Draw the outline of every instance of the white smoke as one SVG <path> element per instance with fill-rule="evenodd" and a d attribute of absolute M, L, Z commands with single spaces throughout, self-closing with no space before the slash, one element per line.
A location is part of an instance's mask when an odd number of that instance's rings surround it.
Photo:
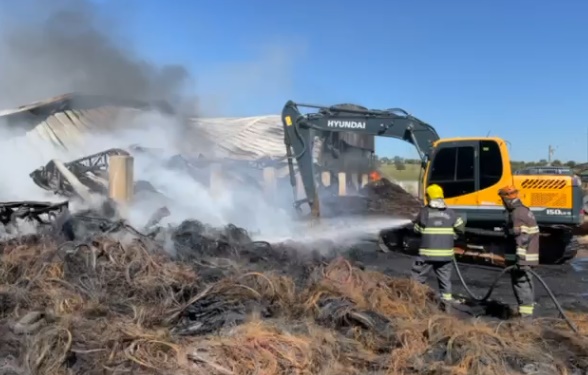
<path fill-rule="evenodd" d="M 11 177 L 2 179 L 0 194 L 0 201 L 23 200 L 49 200 L 58 201 L 63 199 L 43 190 L 34 184 L 28 174 L 53 159 L 67 162 L 112 148 L 128 149 L 131 144 L 158 151 L 153 155 L 140 153 L 134 153 L 134 180 L 144 180 L 149 182 L 168 199 L 161 200 L 149 195 L 149 200 L 139 199 L 129 212 L 130 223 L 139 227 L 144 225 L 155 210 L 163 205 L 167 206 L 171 213 L 162 223 L 176 224 L 186 219 L 196 219 L 215 226 L 225 225 L 231 223 L 252 231 L 275 232 L 291 227 L 288 213 L 271 205 L 258 188 L 244 184 L 236 187 L 226 186 L 224 190 L 212 192 L 206 184 L 200 183 L 181 170 L 170 169 L 165 163 L 173 156 L 179 154 L 189 146 L 194 150 L 202 150 L 211 140 L 203 140 L 197 137 L 190 139 L 182 139 L 184 126 L 183 119 L 167 116 L 154 112 L 143 112 L 131 121 L 125 119 L 125 127 L 115 125 L 110 133 L 87 133 L 77 142 L 68 142 L 69 150 L 60 149 L 47 140 L 37 142 L 39 127 L 24 135 L 15 135 L 6 130 L 1 134 L 0 148 L 4 163 L 0 163 L 0 174 Z"/>
<path fill-rule="evenodd" d="M 56 1 L 24 0 L 0 4 L 0 109 L 14 107 L 68 92 L 77 92 L 145 100 L 168 100 L 174 108 L 187 110 L 196 108 L 192 74 L 185 67 L 178 65 L 156 66 L 134 52 L 132 46 L 123 44 L 124 36 L 115 33 L 117 20 L 100 13 L 96 3 L 85 0 L 62 0 Z M 187 131 L 182 120 L 146 111 L 132 120 L 121 120 L 108 126 L 111 132 L 99 134 L 81 134 L 77 143 L 68 135 L 67 150 L 59 149 L 46 139 L 52 130 L 41 126 L 24 134 L 15 132 L 0 118 L 0 201 L 27 200 L 43 200 L 60 201 L 64 199 L 37 187 L 28 174 L 55 158 L 65 162 L 112 148 L 125 148 L 133 144 L 163 150 L 161 157 L 135 154 L 135 180 L 147 180 L 168 199 L 139 199 L 128 214 L 132 225 L 141 227 L 158 207 L 166 205 L 172 214 L 161 223 L 176 224 L 185 219 L 196 219 L 212 225 L 236 224 L 267 238 L 282 239 L 301 236 L 301 231 L 309 238 L 327 236 L 342 238 L 336 231 L 307 231 L 293 220 L 288 209 L 281 209 L 270 203 L 260 190 L 247 184 L 228 185 L 226 190 L 213 192 L 186 174 L 166 167 L 164 161 L 173 154 L 210 150 L 211 139 L 201 139 L 195 131 Z M 282 49 L 269 48 L 259 61 L 220 66 L 204 75 L 205 91 L 197 102 L 209 105 L 200 112 L 220 114 L 231 112 L 232 105 L 248 103 L 257 95 L 275 103 L 277 109 L 287 98 L 278 98 L 289 91 L 291 55 L 286 60 Z M 290 199 L 283 207 L 291 206 L 292 191 L 279 192 Z M 213 100 L 219 101 L 214 109 L 210 104 Z M 19 124 L 10 124 L 14 130 Z"/>
<path fill-rule="evenodd" d="M 166 205 L 171 214 L 160 223 L 176 225 L 187 219 L 195 219 L 214 226 L 232 224 L 242 227 L 255 234 L 255 238 L 278 242 L 290 239 L 305 242 L 328 240 L 344 243 L 361 236 L 378 233 L 382 229 L 406 224 L 404 220 L 383 219 L 323 220 L 322 226 L 312 226 L 294 219 L 293 210 L 284 209 L 290 205 L 290 201 L 278 201 L 277 205 L 271 202 L 259 188 L 248 184 L 225 184 L 223 190 L 211 192 L 206 180 L 202 184 L 183 171 L 169 168 L 166 164 L 169 158 L 180 153 L 190 146 L 194 150 L 202 150 L 213 140 L 196 137 L 185 139 L 185 124 L 182 119 L 163 115 L 155 112 L 144 112 L 132 119 L 125 118 L 125 126 L 114 125 L 109 133 L 87 133 L 77 142 L 68 143 L 69 151 L 53 146 L 49 141 L 37 142 L 37 131 L 18 136 L 5 134 L 0 142 L 0 153 L 6 162 L 0 164 L 0 173 L 11 178 L 1 180 L 0 201 L 19 200 L 49 200 L 59 201 L 63 199 L 43 190 L 34 184 L 28 174 L 53 158 L 66 162 L 113 148 L 127 149 L 131 145 L 138 145 L 156 151 L 152 153 L 134 153 L 134 179 L 147 181 L 167 198 L 162 199 L 152 195 L 136 196 L 136 202 L 131 207 L 128 216 L 131 225 L 142 228 L 156 209 Z M 284 196 L 291 200 L 291 191 L 283 191 Z M 246 169 L 238 172 L 233 170 L 232 174 L 247 173 Z"/>

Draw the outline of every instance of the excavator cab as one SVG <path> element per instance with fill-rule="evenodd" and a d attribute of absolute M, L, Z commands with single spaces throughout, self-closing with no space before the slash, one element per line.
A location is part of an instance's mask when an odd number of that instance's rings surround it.
<path fill-rule="evenodd" d="M 506 142 L 499 138 L 488 137 L 484 138 L 464 138 L 442 139 L 435 142 L 431 151 L 423 179 L 423 188 L 430 184 L 437 184 L 443 187 L 447 204 L 465 216 L 468 222 L 480 224 L 504 221 L 504 212 L 501 201 L 497 193 L 498 189 L 507 185 L 513 185 L 518 188 L 523 203 L 532 209 L 540 224 L 549 225 L 577 225 L 582 223 L 583 192 L 581 185 L 573 176 L 559 175 L 515 175 L 511 169 L 509 154 Z"/>

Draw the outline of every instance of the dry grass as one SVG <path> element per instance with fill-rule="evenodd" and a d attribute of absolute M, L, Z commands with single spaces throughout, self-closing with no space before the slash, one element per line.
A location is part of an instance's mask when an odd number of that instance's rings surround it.
<path fill-rule="evenodd" d="M 572 335 L 559 323 L 528 326 L 505 322 L 498 324 L 479 321 L 464 321 L 441 313 L 430 290 L 405 279 L 394 279 L 379 273 L 359 269 L 342 257 L 309 265 L 303 282 L 291 274 L 295 266 L 284 262 L 284 249 L 265 250 L 264 258 L 276 267 L 262 266 L 255 270 L 242 255 L 225 262 L 220 276 L 209 276 L 213 258 L 199 259 L 197 245 L 192 258 L 175 262 L 165 253 L 138 240 L 126 245 L 104 237 L 82 246 L 59 247 L 47 241 L 25 246 L 14 244 L 4 248 L 0 261 L 0 358 L 3 368 L 33 374 L 217 374 L 221 375 L 325 374 L 516 374 L 531 366 L 556 374 L 571 374 L 574 368 L 588 369 L 588 339 Z M 588 334 L 588 321 L 585 315 L 572 315 L 584 335 Z M 231 254 L 238 253 L 238 245 L 230 244 Z"/>
<path fill-rule="evenodd" d="M 380 170 L 384 177 L 392 180 L 399 181 L 418 181 L 420 172 L 420 165 L 416 164 L 406 164 L 404 170 L 398 170 L 394 164 L 387 164 L 380 166 Z"/>

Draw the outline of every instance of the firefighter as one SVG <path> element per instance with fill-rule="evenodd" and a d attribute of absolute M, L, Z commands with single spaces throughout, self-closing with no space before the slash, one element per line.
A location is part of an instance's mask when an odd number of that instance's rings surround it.
<path fill-rule="evenodd" d="M 450 208 L 446 205 L 442 188 L 438 185 L 434 184 L 427 187 L 426 192 L 428 204 L 422 208 L 414 222 L 414 231 L 421 235 L 419 254 L 412 267 L 412 278 L 424 285 L 431 270 L 435 272 L 444 309 L 448 312 L 453 301 L 451 279 L 453 267 L 452 262 L 454 255 L 454 241 L 458 233 L 463 233 L 466 223 Z"/>
<path fill-rule="evenodd" d="M 528 271 L 531 266 L 537 266 L 539 262 L 539 229 L 534 215 L 531 210 L 522 203 L 519 197 L 517 189 L 512 186 L 507 186 L 499 190 L 499 195 L 508 214 L 506 221 L 506 232 L 509 239 L 510 243 L 505 254 L 505 258 L 507 265 L 517 265 L 511 271 L 511 280 L 514 294 L 518 304 L 518 311 L 523 319 L 530 319 L 533 315 L 535 295 L 534 294 L 534 288 L 531 276 Z"/>

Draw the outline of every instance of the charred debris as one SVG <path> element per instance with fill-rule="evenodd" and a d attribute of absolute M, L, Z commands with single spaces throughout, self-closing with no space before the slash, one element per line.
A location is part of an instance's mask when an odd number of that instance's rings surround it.
<path fill-rule="evenodd" d="M 112 221 L 120 221 L 117 204 L 109 196 L 109 158 L 113 156 L 140 156 L 151 162 L 186 175 L 204 186 L 209 184 L 213 164 L 219 165 L 232 182 L 240 185 L 245 184 L 261 191 L 263 187 L 260 181 L 261 170 L 266 166 L 280 167 L 280 161 L 266 159 L 247 161 L 226 159 L 220 160 L 212 160 L 202 156 L 190 157 L 178 154 L 168 158 L 163 157 L 161 150 L 132 145 L 127 150 L 116 148 L 110 149 L 74 160 L 65 162 L 55 159 L 31 172 L 29 176 L 38 187 L 64 199 L 61 203 L 28 201 L 0 203 L 0 219 L 6 233 L 11 238 L 18 234 L 19 222 L 24 222 L 37 227 L 41 233 L 59 232 L 71 241 L 75 238 L 75 229 L 81 222 Z M 165 203 L 169 198 L 155 188 L 148 180 L 135 180 L 133 188 L 135 197 L 141 197 L 147 199 L 155 198 L 165 204 L 153 213 L 144 229 L 152 228 L 170 213 Z M 93 206 L 92 210 L 79 210 L 75 215 L 71 214 L 71 201 Z"/>
<path fill-rule="evenodd" d="M 230 176 L 234 183 L 263 191 L 261 172 L 267 166 L 276 168 L 285 167 L 283 161 L 267 159 L 250 161 L 225 159 L 221 160 L 211 160 L 202 156 L 190 158 L 179 154 L 165 159 L 161 150 L 132 145 L 127 150 L 116 148 L 110 149 L 74 160 L 65 162 L 55 159 L 51 160 L 44 166 L 38 168 L 29 174 L 34 183 L 43 190 L 49 191 L 64 199 L 62 203 L 25 201 L 0 203 L 0 219 L 7 233 L 16 234 L 17 221 L 25 221 L 44 228 L 43 233 L 63 227 L 65 238 L 73 240 L 72 222 L 81 220 L 91 214 L 88 210 L 71 215 L 69 201 L 91 203 L 94 208 L 91 213 L 99 219 L 120 220 L 116 203 L 109 198 L 109 157 L 121 155 L 133 155 L 149 158 L 155 163 L 188 176 L 204 186 L 209 184 L 213 164 L 221 165 L 224 174 Z M 337 198 L 339 203 L 327 209 L 333 215 L 391 214 L 395 216 L 408 218 L 414 216 L 422 204 L 417 199 L 397 185 L 384 178 L 361 188 L 360 194 Z M 164 203 L 168 198 L 147 180 L 135 180 L 133 188 L 135 196 L 155 197 Z M 146 227 L 152 228 L 170 213 L 165 205 L 154 211 Z M 346 200 L 345 204 L 340 204 L 342 199 Z M 96 200 L 102 202 L 97 207 Z"/>
<path fill-rule="evenodd" d="M 70 198 L 75 197 L 83 199 L 88 192 L 104 196 L 108 196 L 108 161 L 110 156 L 119 155 L 139 155 L 147 158 L 151 157 L 154 163 L 161 163 L 167 168 L 186 174 L 199 183 L 207 185 L 210 178 L 210 168 L 212 164 L 220 164 L 225 172 L 238 182 L 261 189 L 258 176 L 260 170 L 267 166 L 279 166 L 281 162 L 268 159 L 251 161 L 233 160 L 229 159 L 215 160 L 206 158 L 201 155 L 197 157 L 188 157 L 178 154 L 166 159 L 162 162 L 161 150 L 132 145 L 128 151 L 121 149 L 111 149 L 64 163 L 58 160 L 51 160 L 48 164 L 33 171 L 30 176 L 39 187 L 45 190 L 51 191 L 58 195 Z M 134 189 L 136 193 L 147 191 L 156 194 L 160 194 L 149 181 L 139 180 L 135 182 Z"/>
<path fill-rule="evenodd" d="M 80 215 L 86 234 L 71 241 L 48 234 L 20 238 L 0 244 L 0 371 L 6 374 L 236 374 L 351 374 L 580 374 L 588 370 L 588 343 L 585 337 L 574 336 L 554 323 L 524 326 L 515 322 L 464 321 L 440 312 L 434 292 L 402 277 L 391 277 L 368 269 L 351 259 L 344 248 L 336 254 L 318 246 L 254 241 L 245 230 L 231 225 L 221 228 L 214 228 L 194 220 L 185 221 L 176 227 L 161 227 L 140 231 L 121 221 L 95 217 L 92 222 Z M 585 335 L 588 322 L 577 316 L 583 330 Z"/>

